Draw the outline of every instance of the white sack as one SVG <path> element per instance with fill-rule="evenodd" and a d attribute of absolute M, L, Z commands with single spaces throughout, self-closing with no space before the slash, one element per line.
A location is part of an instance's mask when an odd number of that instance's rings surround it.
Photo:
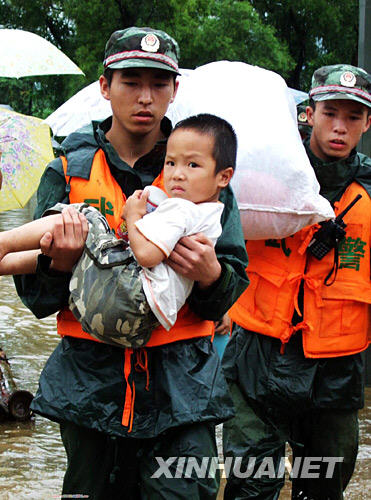
<path fill-rule="evenodd" d="M 237 199 L 245 238 L 252 239 L 282 238 L 291 235 L 307 225 L 334 217 L 333 211 L 329 202 L 319 194 L 319 185 L 308 159 L 298 131 L 295 103 L 284 80 L 276 73 L 240 62 L 219 61 L 202 66 L 188 74 L 186 78 L 181 78 L 177 97 L 169 109 L 167 115 L 174 124 L 185 117 L 204 112 L 215 114 L 229 121 L 235 129 L 238 140 L 238 155 L 236 172 L 231 182 Z"/>

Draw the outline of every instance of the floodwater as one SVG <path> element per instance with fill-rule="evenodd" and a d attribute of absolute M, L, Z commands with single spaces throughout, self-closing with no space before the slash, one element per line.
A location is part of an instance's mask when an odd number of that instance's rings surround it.
<path fill-rule="evenodd" d="M 0 500 L 21 500 L 26 499 L 45 500 L 57 498 L 60 491 L 65 463 L 64 451 L 60 440 L 58 425 L 38 416 L 27 422 L 0 422 Z M 0 277 L 0 345 L 8 357 L 14 379 L 19 389 L 27 390 L 35 394 L 37 387 L 39 374 L 48 357 L 58 342 L 55 325 L 56 325 L 55 315 L 38 321 L 21 302 L 16 294 L 12 277 Z M 30 205 L 26 209 L 0 212 L 0 231 L 31 221 L 33 209 Z"/>
<path fill-rule="evenodd" d="M 0 422 L 0 500 L 21 500 L 25 499 L 46 500 L 59 498 L 66 460 L 60 438 L 58 425 L 36 415 L 30 422 Z M 12 277 L 0 277 L 0 344 L 9 359 L 15 381 L 19 389 L 27 390 L 35 394 L 37 387 L 39 374 L 58 341 L 55 331 L 55 315 L 38 321 L 23 305 L 16 294 Z M 356 471 L 344 497 L 349 500 L 365 500 L 371 497 L 371 477 L 370 473 L 371 457 L 371 387 L 366 392 L 366 407 L 360 414 L 360 446 Z M 0 231 L 22 224 L 30 220 L 32 216 L 32 207 L 0 213 Z M 280 500 L 289 500 L 289 483 L 281 493 Z"/>

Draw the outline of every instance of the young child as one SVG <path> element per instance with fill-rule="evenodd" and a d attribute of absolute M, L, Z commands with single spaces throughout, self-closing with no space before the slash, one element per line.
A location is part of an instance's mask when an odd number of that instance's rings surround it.
<path fill-rule="evenodd" d="M 157 320 L 168 330 L 174 325 L 179 310 L 185 302 L 192 289 L 193 281 L 179 275 L 163 262 L 170 254 L 181 237 L 201 232 L 215 243 L 221 232 L 220 219 L 224 205 L 218 202 L 220 190 L 228 185 L 232 177 L 236 160 L 237 140 L 232 127 L 224 120 L 213 115 L 203 114 L 183 120 L 176 125 L 168 140 L 163 175 L 164 187 L 169 197 L 162 202 L 154 212 L 146 214 L 148 191 L 136 191 L 127 200 L 122 213 L 127 227 L 131 250 L 141 268 L 138 272 L 146 299 Z M 117 278 L 117 240 L 105 228 L 104 223 L 99 229 L 105 244 L 97 247 L 98 237 L 87 239 L 85 251 L 75 269 L 70 286 L 74 305 L 71 309 L 87 331 L 101 340 L 127 345 L 121 336 L 132 332 L 135 322 L 125 326 L 120 318 L 120 310 L 115 300 L 111 307 L 107 297 L 102 302 L 102 287 L 112 283 L 108 277 L 108 268 L 115 269 Z M 35 271 L 37 251 L 14 253 L 38 248 L 41 237 L 47 232 L 53 232 L 60 214 L 53 214 L 0 234 L 0 274 L 30 273 Z M 105 267 L 105 277 L 97 280 L 97 269 L 82 261 L 91 260 L 92 246 L 100 251 L 105 248 L 104 260 L 109 244 L 114 256 L 115 263 L 111 265 L 98 263 L 97 267 Z M 131 298 L 136 287 L 133 280 L 135 275 L 132 266 L 127 277 L 121 276 L 120 283 L 128 288 L 127 293 Z M 102 319 L 105 310 L 110 317 L 109 321 L 115 331 L 114 340 L 107 338 L 107 324 Z M 85 213 L 90 223 L 95 223 L 92 215 L 96 210 L 83 204 L 75 205 Z M 99 287 L 99 300 L 92 300 L 96 295 L 97 283 Z M 50 211 L 60 211 L 63 205 L 59 204 Z M 85 237 L 89 229 L 85 221 L 83 232 Z M 94 271 L 94 278 L 89 277 L 88 267 Z M 63 209 L 69 211 L 73 210 L 73 204 Z M 125 259 L 131 261 L 123 247 Z M 120 287 L 121 302 L 125 302 Z M 140 314 L 146 309 L 138 306 Z M 124 272 L 119 265 L 119 273 Z M 97 219 L 103 220 L 100 214 Z M 80 211 L 78 217 L 83 217 Z"/>

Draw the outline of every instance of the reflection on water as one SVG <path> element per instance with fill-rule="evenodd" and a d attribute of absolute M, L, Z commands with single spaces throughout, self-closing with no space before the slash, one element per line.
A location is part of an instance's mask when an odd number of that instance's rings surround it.
<path fill-rule="evenodd" d="M 12 422 L 0 423 L 0 500 L 21 500 L 25 499 L 42 500 L 57 499 L 60 492 L 65 466 L 65 457 L 59 434 L 58 425 L 37 415 L 31 422 Z M 0 277 L 0 344 L 9 358 L 14 378 L 19 388 L 36 393 L 39 374 L 47 359 L 57 343 L 55 315 L 39 321 L 23 306 L 16 294 L 12 278 L 8 277 Z M 351 500 L 365 500 L 370 497 L 371 483 L 370 471 L 371 457 L 371 387 L 366 390 L 366 408 L 360 412 L 360 442 L 359 457 L 355 474 L 347 490 L 345 498 Z M 32 208 L 0 213 L 0 231 L 22 224 L 31 219 Z M 287 485 L 281 495 L 280 500 L 289 500 L 289 485 Z"/>

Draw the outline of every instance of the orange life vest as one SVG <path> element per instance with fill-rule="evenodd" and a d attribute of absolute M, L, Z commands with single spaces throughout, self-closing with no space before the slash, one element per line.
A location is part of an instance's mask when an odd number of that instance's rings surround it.
<path fill-rule="evenodd" d="M 121 214 L 126 198 L 111 173 L 103 151 L 99 149 L 94 156 L 90 176 L 88 180 L 67 175 L 67 161 L 66 157 L 61 157 L 66 180 L 70 187 L 69 199 L 71 203 L 86 202 L 98 208 L 105 216 L 111 228 L 116 230 L 121 221 Z M 162 326 L 156 327 L 145 347 L 153 347 L 187 339 L 210 336 L 214 334 L 214 322 L 203 320 L 191 311 L 187 303 L 180 309 L 175 325 L 167 332 Z M 135 387 L 134 379 L 130 383 L 130 375 L 132 367 L 132 355 L 136 356 L 135 365 L 136 369 L 141 369 L 147 373 L 147 384 L 146 389 L 148 390 L 149 382 L 147 352 L 145 348 L 134 351 L 130 348 L 124 348 L 124 375 L 126 383 L 125 398 L 122 419 L 122 425 L 128 427 L 128 433 L 132 430 L 134 414 Z M 100 342 L 82 330 L 81 325 L 75 318 L 70 310 L 66 308 L 57 314 L 57 331 L 62 336 L 71 336 Z M 155 180 L 153 184 L 164 189 L 162 172 Z"/>
<path fill-rule="evenodd" d="M 94 157 L 89 180 L 67 175 L 67 161 L 65 157 L 61 157 L 66 180 L 70 187 L 69 199 L 71 203 L 86 202 L 100 210 L 106 218 L 111 228 L 116 229 L 120 224 L 122 211 L 126 198 L 117 182 L 112 176 L 103 151 L 99 148 Z M 214 330 L 214 325 L 212 321 L 203 320 L 191 311 L 186 303 L 178 313 L 177 321 L 171 330 L 167 331 L 161 326 L 157 327 L 145 347 L 153 347 L 181 340 L 212 335 Z M 57 331 L 62 336 L 71 336 L 98 341 L 82 330 L 81 325 L 75 318 L 70 310 L 66 308 L 57 314 Z M 163 189 L 163 181 L 161 174 L 155 179 L 154 184 Z"/>
<path fill-rule="evenodd" d="M 357 183 L 352 183 L 347 189 L 339 202 L 335 204 L 335 214 L 339 213 L 360 193 L 362 197 L 343 218 L 347 225 L 345 238 L 339 245 L 339 267 L 335 281 L 330 287 L 323 284 L 334 263 L 334 250 L 330 251 L 322 260 L 318 260 L 305 251 L 317 226 L 306 228 L 292 236 L 282 240 L 248 241 L 246 247 L 249 257 L 249 265 L 247 269 L 251 284 L 230 310 L 231 319 L 245 329 L 280 339 L 283 345 L 288 341 L 293 333 L 299 330 L 303 331 L 303 346 L 305 356 L 313 358 L 336 357 L 358 353 L 367 348 L 370 342 L 370 313 L 371 295 L 370 272 L 370 253 L 371 235 L 370 224 L 371 200 L 366 190 Z M 298 325 L 292 326 L 294 308 L 301 315 L 298 306 L 298 294 L 302 279 L 304 283 L 304 304 L 303 319 Z"/>

